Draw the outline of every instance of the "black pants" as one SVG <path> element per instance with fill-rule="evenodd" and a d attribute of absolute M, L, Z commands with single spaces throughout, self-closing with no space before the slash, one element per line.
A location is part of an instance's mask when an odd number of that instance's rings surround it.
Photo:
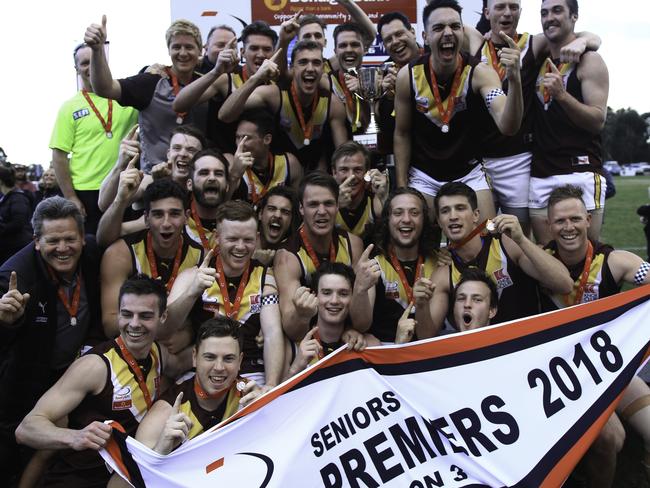
<path fill-rule="evenodd" d="M 74 190 L 80 200 L 83 204 L 86 211 L 85 229 L 85 233 L 95 235 L 97 231 L 99 221 L 102 215 L 98 205 L 99 190 Z"/>

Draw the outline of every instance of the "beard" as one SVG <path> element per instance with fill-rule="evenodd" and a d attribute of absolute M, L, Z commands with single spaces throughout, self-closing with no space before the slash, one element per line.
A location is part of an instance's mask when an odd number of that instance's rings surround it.
<path fill-rule="evenodd" d="M 193 186 L 192 192 L 194 197 L 199 204 L 204 207 L 209 208 L 216 208 L 224 202 L 226 190 L 220 187 L 218 191 L 218 196 L 217 200 L 211 199 L 206 199 L 203 190 L 200 190 Z"/>

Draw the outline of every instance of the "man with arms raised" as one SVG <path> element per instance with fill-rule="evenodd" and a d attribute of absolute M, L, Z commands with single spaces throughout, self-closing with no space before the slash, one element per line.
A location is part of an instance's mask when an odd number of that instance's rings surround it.
<path fill-rule="evenodd" d="M 601 133 L 605 123 L 609 81 L 607 68 L 600 55 L 592 51 L 585 52 L 578 62 L 561 62 L 561 49 L 576 39 L 574 30 L 578 15 L 578 0 L 543 0 L 541 7 L 542 26 L 550 49 L 550 56 L 542 65 L 537 76 L 534 119 L 535 148 L 533 154 L 529 201 L 531 220 L 537 241 L 545 245 L 550 239 L 546 219 L 548 198 L 554 188 L 564 184 L 576 185 L 583 189 L 586 208 L 592 215 L 589 237 L 596 241 L 599 237 L 604 209 L 606 182 L 601 174 L 602 162 Z"/>
<path fill-rule="evenodd" d="M 292 152 L 302 164 L 305 172 L 318 168 L 323 169 L 327 168 L 327 145 L 332 139 L 336 148 L 348 139 L 345 124 L 345 107 L 336 97 L 332 97 L 327 81 L 321 82 L 323 59 L 321 46 L 311 41 L 300 41 L 293 47 L 292 56 L 293 76 L 289 89 L 282 89 L 275 85 L 266 84 L 271 80 L 277 78 L 279 71 L 276 62 L 283 52 L 279 51 L 262 65 L 249 81 L 230 96 L 226 100 L 219 113 L 219 118 L 225 122 L 235 122 L 244 109 L 261 108 L 275 114 L 279 126 L 277 147 L 280 152 Z"/>
<path fill-rule="evenodd" d="M 302 181 L 299 190 L 300 212 L 303 218 L 303 224 L 282 249 L 276 253 L 274 264 L 274 272 L 277 278 L 284 330 L 291 340 L 297 341 L 302 339 L 307 330 L 304 324 L 314 315 L 314 309 L 309 299 L 311 295 L 309 288 L 311 276 L 324 261 L 339 262 L 350 266 L 356 263 L 362 251 L 362 241 L 356 236 L 343 231 L 336 230 L 335 223 L 338 206 L 339 187 L 333 177 L 319 171 L 315 171 L 305 176 Z"/>
<path fill-rule="evenodd" d="M 216 63 L 213 69 L 197 80 L 183 89 L 174 103 L 174 110 L 185 111 L 202 102 L 209 101 L 208 137 L 212 139 L 222 151 L 231 152 L 235 151 L 234 136 L 235 126 L 231 123 L 225 124 L 216 117 L 224 101 L 235 91 L 247 82 L 257 71 L 266 59 L 270 58 L 273 53 L 278 37 L 276 33 L 266 22 L 258 20 L 247 25 L 242 31 L 240 40 L 243 44 L 242 55 L 245 60 L 245 65 L 238 65 L 237 38 L 232 38 L 219 53 Z"/>
<path fill-rule="evenodd" d="M 171 291 L 169 311 L 171 324 L 181 324 L 189 315 L 195 328 L 207 319 L 219 315 L 225 315 L 240 322 L 243 331 L 244 353 L 243 375 L 255 379 L 258 384 L 273 387 L 280 383 L 283 365 L 283 340 L 277 291 L 272 272 L 268 268 L 252 258 L 257 239 L 257 222 L 255 213 L 251 205 L 242 201 L 229 201 L 220 206 L 217 212 L 217 236 L 218 252 L 213 256 L 212 252 L 208 253 L 201 266 L 190 268 L 179 275 Z M 255 339 L 261 330 L 264 337 L 264 349 L 260 350 Z"/>
<path fill-rule="evenodd" d="M 467 53 L 461 52 L 464 36 L 460 5 L 454 0 L 433 0 L 423 11 L 426 42 L 431 51 L 400 71 L 397 78 L 395 105 L 396 125 L 394 137 L 397 181 L 398 186 L 410 185 L 423 193 L 430 204 L 442 185 L 449 181 L 464 181 L 476 191 L 482 216 L 494 216 L 492 196 L 486 179 L 477 160 L 480 129 L 474 122 L 481 110 L 487 108 L 500 131 L 508 135 L 515 134 L 520 126 L 523 108 L 518 48 L 512 39 L 504 37 L 510 48 L 502 53 L 501 62 L 505 67 L 511 93 L 505 96 L 498 76 L 492 68 L 472 61 Z"/>
<path fill-rule="evenodd" d="M 389 55 L 382 80 L 382 91 L 383 95 L 376 104 L 376 112 L 377 120 L 380 130 L 378 137 L 378 149 L 383 156 L 392 158 L 394 150 L 393 145 L 393 139 L 395 127 L 394 99 L 395 95 L 397 75 L 400 69 L 411 62 L 416 60 L 424 53 L 417 43 L 414 29 L 406 16 L 399 12 L 389 12 L 380 18 L 377 29 L 385 50 Z"/>
<path fill-rule="evenodd" d="M 355 279 L 355 274 L 351 267 L 341 263 L 333 262 L 324 262 L 312 277 L 312 282 L 317 294 L 309 299 L 314 303 L 314 311 L 317 318 L 315 326 L 309 330 L 300 344 L 288 371 L 284 378 L 287 379 L 304 370 L 307 366 L 316 362 L 345 344 L 343 336 L 346 326 L 346 321 L 349 311 Z M 367 346 L 379 346 L 380 342 L 375 339 L 368 341 Z M 363 350 L 364 346 L 357 350 Z M 307 320 L 305 326 L 309 325 Z"/>
<path fill-rule="evenodd" d="M 343 144 L 336 149 L 332 157 L 332 170 L 334 178 L 339 185 L 339 209 L 336 219 L 337 227 L 358 236 L 365 241 L 370 240 L 376 224 L 379 220 L 384 203 L 388 196 L 388 181 L 387 176 L 376 169 L 370 169 L 370 153 L 364 146 L 356 142 L 350 141 Z"/>
<path fill-rule="evenodd" d="M 435 290 L 434 301 L 434 324 L 439 327 L 443 322 L 451 305 L 450 298 L 462 272 L 469 267 L 477 267 L 485 271 L 495 283 L 499 292 L 499 311 L 493 322 L 497 323 L 521 318 L 539 313 L 536 289 L 537 282 L 560 293 L 567 293 L 571 288 L 571 279 L 564 268 L 550 258 L 547 254 L 524 235 L 516 217 L 502 213 L 491 221 L 481 221 L 481 215 L 478 209 L 476 194 L 469 186 L 460 182 L 451 182 L 442 186 L 435 199 L 435 211 L 441 228 L 448 240 L 452 258 L 451 265 L 439 268 L 434 275 Z M 480 233 L 487 229 L 486 236 Z"/>
<path fill-rule="evenodd" d="M 186 20 L 177 20 L 171 24 L 166 33 L 166 39 L 172 66 L 165 68 L 166 75 L 143 73 L 125 79 L 113 80 L 106 56 L 104 45 L 107 39 L 106 16 L 103 16 L 101 24 L 93 24 L 87 28 L 84 38 L 86 44 L 92 48 L 90 75 L 92 85 L 98 95 L 114 99 L 123 105 L 138 108 L 141 144 L 141 169 L 146 173 L 150 173 L 152 166 L 164 160 L 168 151 L 170 134 L 173 128 L 184 123 L 192 123 L 201 129 L 205 128 L 207 105 L 202 104 L 186 111 L 173 111 L 172 103 L 182 87 L 188 84 L 199 75 L 194 74 L 202 47 L 201 35 L 197 26 Z"/>
<path fill-rule="evenodd" d="M 294 17 L 284 22 L 281 27 L 278 47 L 287 52 L 292 39 L 297 35 L 298 41 L 307 40 L 315 42 L 325 49 L 327 42 L 325 34 L 327 25 L 322 18 L 314 14 L 302 15 L 302 9 Z M 348 11 L 349 17 L 347 21 L 360 27 L 363 41 L 363 52 L 366 53 L 367 49 L 375 40 L 377 32 L 373 23 L 368 16 L 354 0 L 342 0 L 336 2 Z M 331 72 L 342 68 L 336 55 L 324 61 L 323 74 L 327 75 Z M 280 61 L 282 73 L 285 71 L 286 58 Z"/>
<path fill-rule="evenodd" d="M 540 34 L 534 36 L 527 33 L 519 34 L 517 28 L 521 13 L 521 0 L 488 0 L 484 13 L 490 24 L 490 39 L 484 40 L 481 34 L 475 31 L 471 35 L 478 36 L 478 41 L 481 45 L 479 53 L 482 62 L 492 66 L 499 75 L 504 92 L 508 93 L 508 81 L 505 68 L 499 60 L 503 53 L 507 53 L 510 48 L 501 35 L 501 31 L 515 41 L 521 53 L 521 79 L 524 104 L 524 113 L 521 127 L 515 136 L 503 136 L 487 112 L 483 112 L 481 125 L 485 131 L 480 153 L 498 203 L 503 213 L 515 215 L 525 230 L 529 230 L 528 197 L 532 144 L 533 107 L 535 95 L 535 82 L 539 66 L 537 61 L 548 54 L 548 44 L 544 35 Z M 600 42 L 599 37 L 586 33 L 581 33 L 580 37 L 563 47 L 560 54 L 562 61 L 577 61 L 586 49 L 598 49 Z"/>
<path fill-rule="evenodd" d="M 255 206 L 270 189 L 279 186 L 285 185 L 297 188 L 303 173 L 301 164 L 292 153 L 285 153 L 275 154 L 271 151 L 274 129 L 274 120 L 272 115 L 264 109 L 246 111 L 239 118 L 236 131 L 235 140 L 238 146 L 234 163 L 229 170 L 234 185 L 235 178 L 240 177 L 240 183 L 232 198 L 241 198 L 250 202 Z"/>
<path fill-rule="evenodd" d="M 355 329 L 372 334 L 383 343 L 406 342 L 416 336 L 421 339 L 435 336 L 439 328 L 434 326 L 431 306 L 434 290 L 431 277 L 437 266 L 431 224 L 425 199 L 418 191 L 410 188 L 400 188 L 390 195 L 384 207 L 376 244 L 378 251 L 372 259 L 369 252 L 364 252 L 356 266 L 357 279 L 355 283 L 351 309 L 351 316 Z M 397 341 L 400 317 L 406 313 L 407 318 L 412 314 L 417 325 L 406 340 Z"/>
<path fill-rule="evenodd" d="M 166 292 L 161 284 L 145 275 L 137 275 L 124 283 L 119 294 L 119 338 L 99 345 L 73 363 L 57 383 L 44 394 L 33 409 L 18 426 L 16 437 L 19 442 L 36 449 L 47 449 L 61 451 L 43 479 L 46 486 L 73 486 L 94 487 L 105 486 L 110 476 L 98 451 L 105 446 L 110 436 L 111 428 L 105 421 L 114 420 L 122 426 L 128 435 L 133 435 L 144 415 L 158 397 L 161 374 L 173 377 L 184 371 L 184 366 L 189 366 L 189 355 L 185 365 L 161 349 L 153 340 L 164 324 L 166 316 Z M 67 428 L 58 426 L 67 416 Z"/>
<path fill-rule="evenodd" d="M 40 396 L 55 383 L 77 356 L 84 345 L 103 340 L 103 335 L 97 326 L 101 323 L 100 297 L 97 285 L 99 278 L 99 251 L 93 241 L 84 239 L 83 217 L 76 205 L 61 197 L 55 196 L 42 201 L 36 208 L 32 221 L 34 241 L 5 262 L 0 269 L 0 353 L 2 364 L 0 371 L 0 391 L 14 393 L 0 395 L 0 484 L 8 486 L 12 476 L 20 472 L 32 453 L 16 445 L 14 431 L 18 424 L 33 407 Z"/>
<path fill-rule="evenodd" d="M 95 234 L 101 213 L 98 203 L 98 190 L 114 164 L 118 151 L 120 142 L 137 120 L 137 112 L 131 108 L 125 108 L 114 100 L 102 98 L 94 93 L 90 81 L 91 48 L 82 44 L 75 48 L 74 53 L 75 69 L 82 83 L 82 88 L 74 97 L 63 104 L 59 111 L 49 144 L 52 151 L 52 162 L 61 191 L 65 197 L 75 203 L 86 219 L 86 232 Z"/>
<path fill-rule="evenodd" d="M 144 273 L 161 282 L 169 293 L 178 274 L 193 266 L 198 266 L 203 260 L 203 247 L 185 235 L 184 230 L 189 212 L 188 193 L 171 179 L 164 179 L 153 182 L 144 192 L 145 222 L 148 229 L 128 235 L 112 244 L 106 251 L 102 258 L 101 275 L 103 325 L 107 337 L 117 336 L 118 306 L 117 296 L 122 283 L 130 276 L 136 273 Z"/>

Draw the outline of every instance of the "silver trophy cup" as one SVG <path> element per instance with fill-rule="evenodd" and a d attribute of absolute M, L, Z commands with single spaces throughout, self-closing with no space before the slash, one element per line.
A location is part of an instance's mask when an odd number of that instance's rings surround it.
<path fill-rule="evenodd" d="M 369 134 L 377 134 L 379 130 L 375 120 L 374 107 L 375 101 L 381 97 L 381 68 L 374 66 L 368 66 L 366 67 L 361 67 L 359 71 L 359 86 L 360 96 L 370 104 L 370 121 L 366 133 Z"/>

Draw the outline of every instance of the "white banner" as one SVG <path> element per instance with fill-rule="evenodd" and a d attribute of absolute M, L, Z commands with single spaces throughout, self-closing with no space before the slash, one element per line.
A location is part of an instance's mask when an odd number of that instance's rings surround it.
<path fill-rule="evenodd" d="M 168 456 L 161 456 L 132 439 L 117 435 L 108 452 L 101 451 L 105 461 L 129 476 L 134 486 L 161 487 L 393 487 L 560 487 L 615 408 L 621 392 L 647 358 L 649 348 L 650 285 L 603 300 L 507 324 L 401 346 L 376 347 L 359 354 L 341 350 L 277 388 L 224 423 L 186 443 Z"/>

